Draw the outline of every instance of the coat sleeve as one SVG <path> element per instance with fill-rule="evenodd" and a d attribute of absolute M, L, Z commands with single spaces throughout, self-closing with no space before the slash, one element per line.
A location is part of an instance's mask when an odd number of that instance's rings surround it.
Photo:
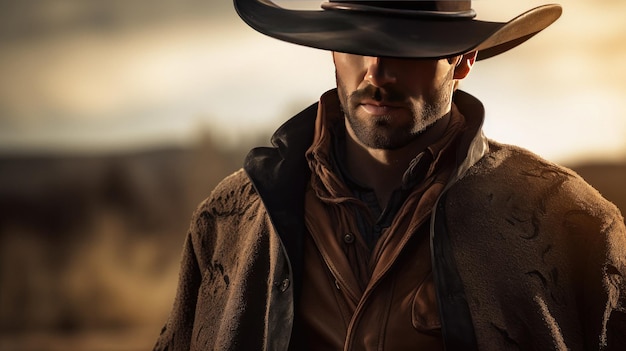
<path fill-rule="evenodd" d="M 574 178 L 573 187 L 576 195 L 562 201 L 581 202 L 580 210 L 570 210 L 565 217 L 564 223 L 568 234 L 569 244 L 571 249 L 569 260 L 575 268 L 577 278 L 575 288 L 582 327 L 585 332 L 585 350 L 626 350 L 626 229 L 624 220 L 618 208 L 606 200 L 602 196 L 579 179 Z"/>
<path fill-rule="evenodd" d="M 577 176 L 571 176 L 563 185 L 564 190 L 554 201 L 560 203 L 554 208 L 566 208 L 563 223 L 567 239 L 562 242 L 567 250 L 568 260 L 574 269 L 574 284 L 572 289 L 575 293 L 581 326 L 584 333 L 584 350 L 626 350 L 626 230 L 624 219 L 616 206 L 605 199 L 598 192 Z"/>
<path fill-rule="evenodd" d="M 219 183 L 208 198 L 203 201 L 194 212 L 183 248 L 177 290 L 173 306 L 167 321 L 155 345 L 154 350 L 189 350 L 195 347 L 211 349 L 220 323 L 224 322 L 224 304 L 229 294 L 228 287 L 230 279 L 225 270 L 236 265 L 238 250 L 232 248 L 238 239 L 238 235 L 229 235 L 238 232 L 238 221 L 244 210 L 249 208 L 249 196 L 245 192 L 249 187 L 244 174 L 240 172 L 236 172 Z M 226 233 L 231 240 L 225 243 L 220 233 Z M 216 255 L 217 250 L 221 255 L 218 263 Z"/>
<path fill-rule="evenodd" d="M 606 340 L 607 350 L 623 350 L 626 346 L 626 230 L 623 219 L 617 220 L 608 233 L 608 262 L 605 268 L 605 282 L 608 292 L 608 298 L 607 309 L 605 310 Z"/>
<path fill-rule="evenodd" d="M 480 349 L 506 350 L 513 345 L 522 349 L 554 349 L 556 344 L 563 349 L 590 350 L 626 350 L 626 228 L 620 211 L 574 172 L 544 161 L 521 149 L 491 144 L 491 152 L 448 192 L 446 207 L 449 231 L 464 234 L 451 236 L 459 271 L 466 283 L 464 288 L 471 311 Z"/>
<path fill-rule="evenodd" d="M 188 234 L 184 246 L 182 258 L 177 291 L 173 307 L 167 322 L 163 328 L 154 348 L 155 351 L 176 350 L 189 350 L 195 315 L 197 297 L 199 288 L 201 283 L 201 276 L 200 271 L 194 250 L 191 234 Z"/>

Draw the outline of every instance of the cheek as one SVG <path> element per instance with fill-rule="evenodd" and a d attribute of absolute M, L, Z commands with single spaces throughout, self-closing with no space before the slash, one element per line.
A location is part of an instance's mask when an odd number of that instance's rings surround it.
<path fill-rule="evenodd" d="M 339 99 L 339 101 L 343 111 L 347 111 L 348 105 L 348 93 L 345 86 L 341 80 L 339 76 L 337 76 L 336 80 L 337 92 Z"/>
<path fill-rule="evenodd" d="M 434 83 L 434 88 L 439 89 L 445 89 L 453 84 L 454 70 L 455 66 L 448 63 L 447 60 L 440 60 L 438 63 L 437 69 L 433 78 Z"/>
<path fill-rule="evenodd" d="M 433 92 L 439 90 L 446 82 L 451 80 L 453 71 L 450 69 L 450 65 L 446 64 L 446 60 L 432 61 L 424 61 L 405 68 L 405 72 L 411 72 L 405 75 L 404 85 L 408 88 L 413 87 L 415 90 L 425 92 Z"/>
<path fill-rule="evenodd" d="M 363 79 L 364 75 L 364 71 L 359 68 L 363 65 L 358 62 L 358 58 L 353 55 L 343 54 L 334 54 L 334 61 L 336 70 L 335 72 L 337 81 L 342 83 L 347 92 L 354 91 L 359 85 Z"/>

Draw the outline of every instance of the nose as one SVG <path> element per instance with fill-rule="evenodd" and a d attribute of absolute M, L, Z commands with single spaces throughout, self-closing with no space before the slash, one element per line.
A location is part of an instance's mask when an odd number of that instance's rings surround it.
<path fill-rule="evenodd" d="M 378 57 L 364 57 L 365 64 L 366 68 L 365 80 L 372 85 L 378 87 L 382 87 L 388 84 L 395 83 L 397 79 L 395 75 L 391 70 L 389 63 L 386 59 Z"/>

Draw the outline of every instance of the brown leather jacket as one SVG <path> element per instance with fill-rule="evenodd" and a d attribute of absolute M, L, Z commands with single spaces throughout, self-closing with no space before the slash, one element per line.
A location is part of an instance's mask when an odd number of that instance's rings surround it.
<path fill-rule="evenodd" d="M 622 350 L 626 344 L 626 231 L 620 211 L 572 171 L 548 162 L 522 149 L 486 141 L 480 129 L 484 112 L 480 101 L 460 91 L 455 94 L 455 102 L 472 126 L 458 152 L 460 161 L 456 173 L 433 211 L 430 234 L 433 270 L 444 340 L 447 350 Z M 247 158 L 244 168 L 222 181 L 195 213 L 184 250 L 177 296 L 170 316 L 155 346 L 156 350 L 283 350 L 298 346 L 298 329 L 294 324 L 294 301 L 300 293 L 301 255 L 303 235 L 303 193 L 310 174 L 303 156 L 311 141 L 317 105 L 312 105 L 281 127 L 272 138 L 275 147 L 253 149 Z"/>

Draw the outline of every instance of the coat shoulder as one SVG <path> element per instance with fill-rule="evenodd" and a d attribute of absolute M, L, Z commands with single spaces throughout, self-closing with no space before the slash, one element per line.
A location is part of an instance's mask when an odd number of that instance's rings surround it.
<path fill-rule="evenodd" d="M 504 319 L 497 321 L 491 317 L 500 315 L 500 310 L 490 310 L 495 295 L 501 305 L 510 306 L 511 311 L 521 308 L 517 313 L 521 315 L 535 307 L 533 298 L 540 296 L 542 300 L 537 315 L 550 311 L 549 317 L 558 323 L 559 337 L 569 342 L 598 346 L 598 341 L 602 345 L 623 345 L 623 332 L 626 327 L 626 230 L 621 212 L 574 171 L 546 160 L 522 148 L 490 142 L 488 153 L 450 188 L 445 198 L 445 211 L 446 225 L 460 273 L 468 283 L 465 290 L 479 329 L 490 332 L 495 320 L 501 329 L 510 328 L 507 335 L 514 336 L 518 327 L 510 324 Z M 537 340 L 542 336 L 540 326 L 547 318 L 517 324 L 539 326 L 534 330 Z M 484 338 L 490 343 L 498 337 L 497 333 Z M 491 274 L 483 274 L 487 266 Z M 578 315 L 571 315 L 571 311 L 577 311 Z M 578 311 L 571 306 L 580 306 Z M 579 333 L 584 328 L 585 336 Z"/>
<path fill-rule="evenodd" d="M 257 214 L 261 201 L 254 187 L 245 172 L 240 169 L 225 178 L 216 186 L 208 197 L 201 202 L 193 214 L 189 230 L 194 247 L 200 248 L 200 251 L 213 251 L 207 248 L 213 248 L 216 237 L 219 233 L 226 234 L 231 233 L 242 223 L 242 219 L 254 216 Z M 232 228 L 232 230 L 218 230 L 218 228 Z"/>
<path fill-rule="evenodd" d="M 469 170 L 453 189 L 454 193 L 463 197 L 471 198 L 480 194 L 484 196 L 509 195 L 506 199 L 514 198 L 531 200 L 536 204 L 545 204 L 556 200 L 565 206 L 587 212 L 595 217 L 601 217 L 623 220 L 616 206 L 607 200 L 594 188 L 575 172 L 568 168 L 549 161 L 525 149 L 515 146 L 489 141 L 489 152 Z"/>
<path fill-rule="evenodd" d="M 468 171 L 464 178 L 470 177 L 492 176 L 498 174 L 505 176 L 513 176 L 539 172 L 546 173 L 557 174 L 563 177 L 577 177 L 576 173 L 570 169 L 556 164 L 545 159 L 537 155 L 526 149 L 517 146 L 499 143 L 489 139 L 489 149 L 485 156 L 471 168 Z"/>
<path fill-rule="evenodd" d="M 259 200 L 257 192 L 243 169 L 240 169 L 223 179 L 213 190 L 209 196 L 205 200 L 201 202 L 193 217 L 197 217 L 201 213 L 207 213 L 213 217 L 219 217 L 232 215 L 245 212 L 245 210 L 249 208 L 250 204 Z"/>

